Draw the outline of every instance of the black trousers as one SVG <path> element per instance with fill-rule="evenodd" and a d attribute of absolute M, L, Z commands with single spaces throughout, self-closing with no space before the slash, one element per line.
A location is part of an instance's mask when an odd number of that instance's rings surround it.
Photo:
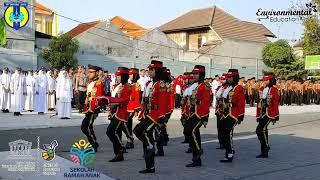
<path fill-rule="evenodd" d="M 95 133 L 93 129 L 93 125 L 94 121 L 98 115 L 97 113 L 93 113 L 89 112 L 85 114 L 85 117 L 82 122 L 81 129 L 82 131 L 86 136 L 90 144 L 95 147 L 97 144 L 96 140 L 97 140 Z"/>
<path fill-rule="evenodd" d="M 110 140 L 113 144 L 113 148 L 114 152 L 115 155 L 122 154 L 123 154 L 124 146 L 122 142 L 121 136 L 122 138 L 122 133 L 124 126 L 124 122 L 117 119 L 118 118 L 113 117 L 107 129 L 106 133 Z"/>
<path fill-rule="evenodd" d="M 268 140 L 268 126 L 271 120 L 271 119 L 266 116 L 263 117 L 258 120 L 258 125 L 256 129 L 256 133 L 261 145 L 261 149 L 262 151 L 267 149 L 269 147 Z"/>
<path fill-rule="evenodd" d="M 219 147 L 224 146 L 223 139 L 223 124 L 222 115 L 216 114 L 217 120 L 217 126 L 218 140 L 220 145 L 221 146 Z"/>
<path fill-rule="evenodd" d="M 132 127 L 134 112 L 130 113 L 129 116 L 128 121 L 124 123 L 124 126 L 123 131 L 125 134 L 127 138 L 127 139 L 132 141 L 134 140 L 133 135 Z"/>
<path fill-rule="evenodd" d="M 75 93 L 75 97 L 76 95 L 75 100 L 77 105 L 77 109 L 80 111 L 82 111 L 84 107 L 86 95 L 86 91 L 78 91 L 78 93 Z"/>
<path fill-rule="evenodd" d="M 176 94 L 174 95 L 175 103 L 175 108 L 180 108 L 181 100 L 181 95 L 180 94 Z"/>
<path fill-rule="evenodd" d="M 292 92 L 290 89 L 288 92 L 287 90 L 286 97 L 286 103 L 287 105 L 291 105 L 292 104 L 292 100 L 291 95 L 292 97 Z"/>
<path fill-rule="evenodd" d="M 285 90 L 284 93 L 283 91 L 280 95 L 280 100 L 279 104 L 282 106 L 285 104 L 286 94 Z"/>
<path fill-rule="evenodd" d="M 154 135 L 155 133 L 155 140 L 158 153 L 164 153 L 163 147 L 164 145 L 164 124 L 159 125 L 159 124 L 155 126 Z"/>
<path fill-rule="evenodd" d="M 193 152 L 193 159 L 194 161 L 200 159 L 201 153 L 201 141 L 200 128 L 203 124 L 202 120 L 199 118 L 194 114 L 192 114 L 188 121 L 187 132 L 189 139 L 189 144 Z"/>
<path fill-rule="evenodd" d="M 229 116 L 225 118 L 223 118 L 222 127 L 222 137 L 225 149 L 226 149 L 226 158 L 228 154 L 232 154 L 234 153 L 233 144 L 233 136 L 234 128 L 237 124 L 237 120 Z"/>
<path fill-rule="evenodd" d="M 187 127 L 188 117 L 185 115 L 181 115 L 180 122 L 181 120 L 181 124 L 183 127 L 183 132 L 185 139 L 185 141 L 189 142 L 189 140 L 187 134 Z"/>
<path fill-rule="evenodd" d="M 155 140 L 153 134 L 154 128 L 155 130 L 156 125 L 150 118 L 146 117 L 146 118 L 142 120 L 139 124 L 136 125 L 133 131 L 136 136 L 143 144 L 144 156 L 147 170 L 148 169 L 154 168 L 155 161 L 154 163 L 155 150 L 154 148 Z"/>

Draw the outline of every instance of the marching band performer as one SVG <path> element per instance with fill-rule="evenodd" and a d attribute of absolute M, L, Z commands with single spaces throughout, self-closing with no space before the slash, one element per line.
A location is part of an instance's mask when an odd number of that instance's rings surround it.
<path fill-rule="evenodd" d="M 127 110 L 129 114 L 128 123 L 127 121 L 124 125 L 125 129 L 124 131 L 127 137 L 127 140 L 126 149 L 133 149 L 134 147 L 134 142 L 132 130 L 133 117 L 137 117 L 139 112 L 141 109 L 141 103 L 140 105 L 141 97 L 141 85 L 138 83 L 137 82 L 139 78 L 139 70 L 135 68 L 131 68 L 129 72 L 129 78 L 131 81 L 131 85 L 132 89 L 130 97 L 130 99 Z"/>
<path fill-rule="evenodd" d="M 266 85 L 262 92 L 259 103 L 258 102 L 257 109 L 257 114 L 256 114 L 258 125 L 256 129 L 256 133 L 261 145 L 261 154 L 256 157 L 257 158 L 268 158 L 268 154 L 270 147 L 269 148 L 268 137 L 268 126 L 271 121 L 274 125 L 274 123 L 279 120 L 279 93 L 277 88 L 276 87 L 276 80 L 272 73 L 271 75 L 265 76 L 263 77 L 263 81 L 266 82 Z"/>
<path fill-rule="evenodd" d="M 93 124 L 100 111 L 100 109 L 103 105 L 103 101 L 102 100 L 97 97 L 99 97 L 103 96 L 103 85 L 98 76 L 98 72 L 101 68 L 97 66 L 93 66 L 89 64 L 88 67 L 88 71 L 89 83 L 87 86 L 85 105 L 83 111 L 85 115 L 85 117 L 82 122 L 81 129 L 83 133 L 87 136 L 89 142 L 93 147 L 95 151 L 96 152 L 97 152 L 99 145 L 96 140 L 97 140 L 93 128 Z"/>
<path fill-rule="evenodd" d="M 235 152 L 233 148 L 233 131 L 235 126 L 243 121 L 245 109 L 245 97 L 244 90 L 242 86 L 238 85 L 239 79 L 239 73 L 237 69 L 229 69 L 229 71 L 226 76 L 227 76 L 228 86 L 224 91 L 222 95 L 223 99 L 223 103 L 224 113 L 222 128 L 223 126 L 223 141 L 226 152 L 225 153 L 225 158 L 222 160 L 219 161 L 223 163 L 228 162 L 232 162 L 233 160 L 234 154 Z"/>
<path fill-rule="evenodd" d="M 150 94 L 148 96 L 148 104 L 146 104 L 146 112 L 144 117 L 138 125 L 134 129 L 134 133 L 138 139 L 143 142 L 144 150 L 144 156 L 146 165 L 146 169 L 138 172 L 143 174 L 148 173 L 155 173 L 155 163 L 154 159 L 155 153 L 153 131 L 157 125 L 160 117 L 162 113 L 160 108 L 161 104 L 161 92 L 160 82 L 162 75 L 162 71 L 163 63 L 160 61 L 152 60 L 150 65 L 148 66 L 149 70 L 149 76 L 153 79 L 153 83 Z"/>
<path fill-rule="evenodd" d="M 115 74 L 118 84 L 114 85 L 115 86 L 116 86 L 111 94 L 113 98 L 117 98 L 117 103 L 113 105 L 111 109 L 111 113 L 109 117 L 111 121 L 107 129 L 106 133 L 110 140 L 113 144 L 113 148 L 115 156 L 113 159 L 109 160 L 109 162 L 117 162 L 122 161 L 124 160 L 123 153 L 126 152 L 121 138 L 123 129 L 125 128 L 125 124 L 128 120 L 128 118 L 129 114 L 127 110 L 130 97 L 132 90 L 131 91 L 131 86 L 128 82 L 129 76 L 129 72 L 128 68 L 123 67 L 119 67 L 117 72 Z"/>
<path fill-rule="evenodd" d="M 188 121 L 188 128 L 187 132 L 190 139 L 190 145 L 192 149 L 193 156 L 191 164 L 187 164 L 186 167 L 192 167 L 201 166 L 202 164 L 200 156 L 202 155 L 201 140 L 200 132 L 200 128 L 203 124 L 206 128 L 209 116 L 210 104 L 211 106 L 210 98 L 212 93 L 210 84 L 204 82 L 205 76 L 205 67 L 200 65 L 196 65 L 192 71 L 194 78 L 194 80 L 198 82 L 197 88 L 193 90 L 191 100 L 191 105 L 192 113 Z"/>

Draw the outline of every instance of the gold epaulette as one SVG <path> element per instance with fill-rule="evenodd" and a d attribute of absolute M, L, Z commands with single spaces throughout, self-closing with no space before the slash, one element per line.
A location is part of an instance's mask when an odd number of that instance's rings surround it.
<path fill-rule="evenodd" d="M 139 83 L 135 83 L 136 92 L 137 91 L 141 91 L 141 85 Z"/>

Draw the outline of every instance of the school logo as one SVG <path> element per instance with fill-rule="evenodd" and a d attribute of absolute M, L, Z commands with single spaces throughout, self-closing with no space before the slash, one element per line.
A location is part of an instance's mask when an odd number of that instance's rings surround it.
<path fill-rule="evenodd" d="M 4 5 L 6 9 L 5 10 L 4 15 L 4 19 L 7 25 L 12 28 L 16 30 L 18 30 L 23 27 L 26 26 L 29 20 L 29 12 L 27 8 L 28 4 L 27 2 L 5 2 Z"/>
<path fill-rule="evenodd" d="M 46 151 L 41 153 L 43 159 L 47 161 L 50 161 L 54 159 L 55 155 L 55 150 L 58 145 L 58 142 L 55 140 L 53 141 L 49 144 L 43 144 L 43 147 L 44 149 Z"/>
<path fill-rule="evenodd" d="M 70 150 L 70 155 L 71 159 L 74 163 L 82 165 L 86 165 L 90 164 L 94 161 L 95 153 L 94 149 L 90 143 L 85 141 L 86 140 L 82 139 L 77 142 L 75 142 Z"/>

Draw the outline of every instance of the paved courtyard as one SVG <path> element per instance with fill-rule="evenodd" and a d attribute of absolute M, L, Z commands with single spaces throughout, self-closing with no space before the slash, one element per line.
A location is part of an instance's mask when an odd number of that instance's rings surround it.
<path fill-rule="evenodd" d="M 234 142 L 236 153 L 233 164 L 222 164 L 218 161 L 225 155 L 223 151 L 214 149 L 218 146 L 217 140 L 216 121 L 212 114 L 207 128 L 201 128 L 202 139 L 204 152 L 203 157 L 203 166 L 199 168 L 186 168 L 185 166 L 191 159 L 191 155 L 183 153 L 187 148 L 186 144 L 181 144 L 182 139 L 182 130 L 179 119 L 179 111 L 175 111 L 168 125 L 170 140 L 169 144 L 165 149 L 165 156 L 156 158 L 156 173 L 151 175 L 142 175 L 137 172 L 144 168 L 144 161 L 142 157 L 142 147 L 140 142 L 136 140 L 134 149 L 125 154 L 125 161 L 117 163 L 111 163 L 107 161 L 113 158 L 112 145 L 105 133 L 108 121 L 105 114 L 101 114 L 95 123 L 95 130 L 101 147 L 95 157 L 95 161 L 88 167 L 93 167 L 95 171 L 101 173 L 100 179 L 119 179 L 123 180 L 138 179 L 161 179 L 172 180 L 181 179 L 186 180 L 201 179 L 244 179 L 248 180 L 255 179 L 289 179 L 320 179 L 320 158 L 319 154 L 320 144 L 320 106 L 282 107 L 280 121 L 274 125 L 269 126 L 270 142 L 271 150 L 268 159 L 256 159 L 255 157 L 259 152 L 259 143 L 255 134 L 255 128 L 257 124 L 254 117 L 255 108 L 247 108 L 244 122 L 235 128 Z M 10 114 L 0 113 L 0 164 L 5 164 L 9 149 L 8 143 L 20 139 L 32 142 L 34 150 L 37 145 L 37 139 L 39 135 L 41 146 L 54 140 L 58 141 L 59 145 L 56 150 L 58 157 L 52 160 L 60 165 L 60 172 L 55 176 L 49 176 L 49 179 L 63 179 L 63 173 L 68 171 L 70 167 L 76 166 L 71 160 L 68 151 L 74 142 L 84 137 L 80 129 L 80 125 L 83 116 L 74 112 L 72 120 L 61 120 L 56 117 L 50 117 L 53 113 L 45 115 L 37 115 L 33 113 L 25 113 L 20 117 L 15 117 Z M 4 167 L 0 168 L 0 179 L 43 179 L 48 177 L 37 176 L 33 173 L 15 172 L 8 172 Z"/>

